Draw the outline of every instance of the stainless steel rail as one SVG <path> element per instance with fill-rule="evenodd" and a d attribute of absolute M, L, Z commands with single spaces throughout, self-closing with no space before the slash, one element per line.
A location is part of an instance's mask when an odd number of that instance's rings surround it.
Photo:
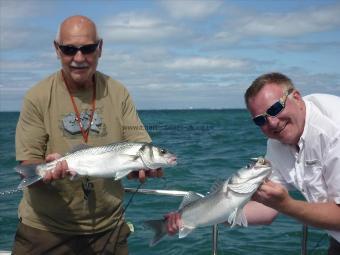
<path fill-rule="evenodd" d="M 138 189 L 138 190 L 134 188 L 125 188 L 125 192 L 134 193 L 136 192 L 139 193 L 151 195 L 159 195 L 174 196 L 178 196 L 182 197 L 188 194 L 190 192 L 185 191 L 173 190 L 162 190 L 144 189 Z M 201 196 L 203 196 L 202 194 Z"/>
<path fill-rule="evenodd" d="M 301 255 L 307 255 L 307 246 L 308 230 L 308 226 L 304 224 L 302 227 L 302 231 L 301 246 Z"/>
<path fill-rule="evenodd" d="M 188 191 L 170 190 L 164 190 L 144 189 L 138 189 L 138 190 L 134 188 L 125 188 L 125 192 L 132 193 L 136 192 L 139 193 L 149 195 L 177 196 L 182 197 L 189 193 Z M 301 255 L 307 255 L 307 239 L 308 229 L 307 225 L 303 225 L 302 231 L 301 246 Z M 217 255 L 217 251 L 218 241 L 217 243 L 218 237 L 218 230 L 217 225 L 213 225 L 212 236 L 212 255 Z M 198 195 L 203 196 L 202 194 L 197 193 Z"/>

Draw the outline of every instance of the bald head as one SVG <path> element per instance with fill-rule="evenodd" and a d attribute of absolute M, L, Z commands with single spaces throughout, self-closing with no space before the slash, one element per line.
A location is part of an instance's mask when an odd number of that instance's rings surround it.
<path fill-rule="evenodd" d="M 67 18 L 60 24 L 56 37 L 56 42 L 63 44 L 63 41 L 70 39 L 71 36 L 73 38 L 71 39 L 80 38 L 88 38 L 93 40 L 93 42 L 97 42 L 100 39 L 98 35 L 96 26 L 94 22 L 87 17 L 79 15 L 75 15 L 77 16 L 72 16 Z"/>

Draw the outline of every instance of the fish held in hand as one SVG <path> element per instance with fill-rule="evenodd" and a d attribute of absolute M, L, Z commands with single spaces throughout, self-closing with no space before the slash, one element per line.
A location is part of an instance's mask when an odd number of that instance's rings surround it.
<path fill-rule="evenodd" d="M 24 188 L 38 181 L 43 178 L 47 171 L 53 171 L 57 163 L 63 160 L 66 160 L 71 175 L 90 176 L 96 177 L 111 178 L 118 180 L 129 174 L 130 172 L 142 169 L 157 169 L 161 167 L 172 166 L 177 165 L 176 156 L 165 149 L 157 147 L 149 143 L 141 143 L 127 142 L 125 143 L 115 143 L 104 146 L 94 147 L 86 145 L 80 145 L 63 157 L 47 163 L 24 165 L 20 165 L 15 168 L 16 171 L 23 176 L 23 179 L 19 185 L 18 189 Z"/>
<path fill-rule="evenodd" d="M 236 225 L 247 226 L 247 220 L 243 212 L 243 208 L 258 188 L 271 173 L 271 168 L 270 163 L 262 158 L 258 158 L 255 162 L 239 170 L 224 182 L 213 186 L 212 191 L 205 196 L 192 192 L 185 195 L 178 211 L 181 217 L 182 224 L 179 230 L 179 238 L 184 238 L 197 227 L 210 226 L 222 223 L 226 223 L 233 227 Z M 155 234 L 153 238 L 150 242 L 150 246 L 156 245 L 167 233 L 166 220 L 163 219 L 159 220 L 150 220 L 145 222 L 145 225 L 153 230 Z"/>

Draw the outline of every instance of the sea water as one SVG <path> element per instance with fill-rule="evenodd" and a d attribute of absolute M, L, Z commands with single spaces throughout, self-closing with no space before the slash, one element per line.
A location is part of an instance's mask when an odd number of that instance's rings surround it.
<path fill-rule="evenodd" d="M 250 162 L 251 158 L 265 155 L 266 139 L 257 127 L 253 125 L 246 110 L 236 109 L 234 110 L 161 110 L 139 111 L 140 116 L 154 143 L 168 149 L 178 156 L 178 166 L 171 168 L 164 169 L 164 179 L 150 179 L 141 187 L 147 189 L 165 189 L 172 190 L 193 191 L 203 194 L 207 193 L 215 182 L 226 178 L 236 171 Z M 130 255 L 163 255 L 211 254 L 212 248 L 212 227 L 198 228 L 185 238 L 179 240 L 177 236 L 167 237 L 155 247 L 147 246 L 152 235 L 151 230 L 143 227 L 143 221 L 161 218 L 168 212 L 176 210 L 181 202 L 181 197 L 160 196 L 136 194 L 126 209 L 126 219 L 134 225 L 134 230 L 129 239 Z M 230 255 L 253 254 L 269 255 L 278 254 L 283 255 L 300 254 L 302 230 L 302 224 L 281 214 L 271 226 L 252 226 L 245 228 L 238 227 L 231 229 L 223 225 L 218 226 L 218 254 Z M 0 192 L 15 189 L 19 182 L 19 177 L 13 169 L 17 163 L 15 159 L 15 126 L 20 113 L 12 112 L 0 112 Z M 17 209 L 21 196 L 21 191 L 12 194 L 0 195 L 0 250 L 10 250 L 12 245 L 17 223 Z M 308 237 L 308 255 L 325 254 L 328 244 L 328 239 L 323 230 L 309 228 Z M 135 188 L 139 185 L 138 181 L 124 179 L 124 187 Z M 128 192 L 125 197 L 125 205 L 132 196 Z M 298 194 L 291 194 L 300 199 Z"/>

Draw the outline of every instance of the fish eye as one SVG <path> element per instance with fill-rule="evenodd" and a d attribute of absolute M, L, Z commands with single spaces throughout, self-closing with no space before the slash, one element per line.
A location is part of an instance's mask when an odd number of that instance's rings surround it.
<path fill-rule="evenodd" d="M 164 149 L 160 149 L 160 154 L 166 154 L 168 152 Z"/>

